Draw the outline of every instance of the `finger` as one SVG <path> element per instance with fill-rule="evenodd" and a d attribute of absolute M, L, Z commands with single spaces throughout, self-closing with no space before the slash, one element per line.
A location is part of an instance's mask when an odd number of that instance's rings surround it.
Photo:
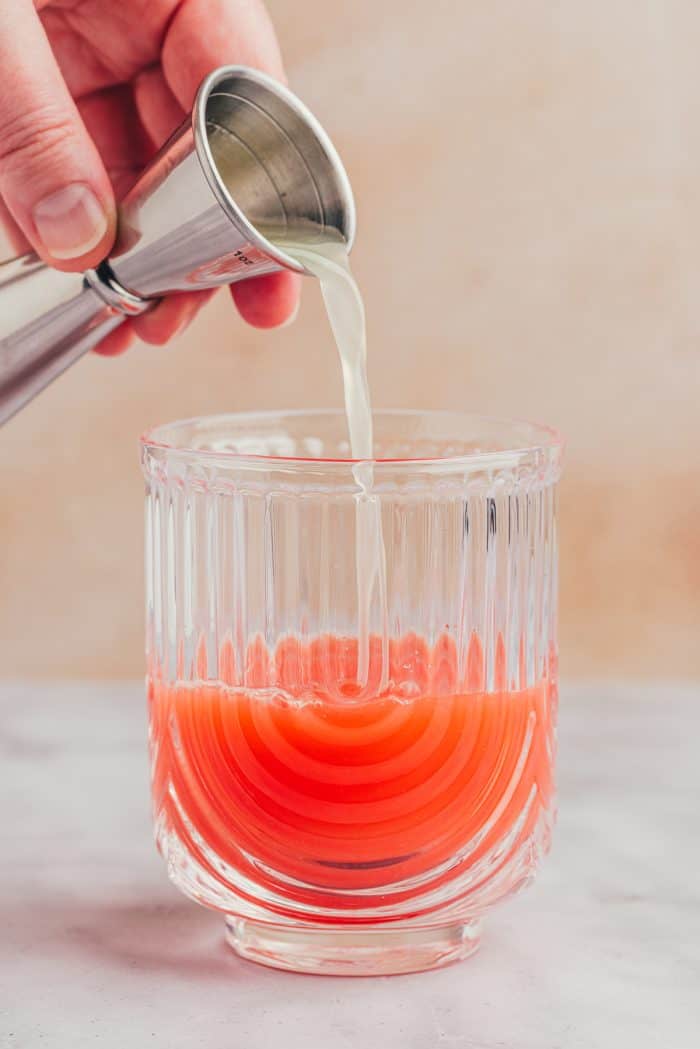
<path fill-rule="evenodd" d="M 284 78 L 281 56 L 274 30 L 264 5 L 260 0 L 184 0 L 173 17 L 162 49 L 162 66 L 168 85 L 182 107 L 189 111 L 201 80 L 221 64 L 240 63 L 260 69 L 280 79 Z"/>
<path fill-rule="evenodd" d="M 47 39 L 30 0 L 18 0 L 12 3 L 0 3 L 0 66 L 5 87 L 0 96 L 0 192 L 11 215 L 37 252 L 46 260 L 64 269 L 79 269 L 99 263 L 112 245 L 116 222 L 114 200 L 108 176 L 62 78 Z"/>
<path fill-rule="evenodd" d="M 203 292 L 175 294 L 163 300 L 153 309 L 137 317 L 130 318 L 98 344 L 94 351 L 103 356 L 117 356 L 131 347 L 137 338 L 154 345 L 164 345 L 186 328 L 209 298 L 216 292 L 212 290 Z"/>
<path fill-rule="evenodd" d="M 138 75 L 134 82 L 134 96 L 141 123 L 148 135 L 153 147 L 159 148 L 184 120 L 185 112 L 176 99 L 167 83 L 160 67 L 152 67 Z"/>
<path fill-rule="evenodd" d="M 171 295 L 162 300 L 156 307 L 130 320 L 135 332 L 143 341 L 156 345 L 164 345 L 184 330 L 194 318 L 200 309 L 211 297 L 214 293 L 213 289 L 209 291 L 180 293 Z"/>
<path fill-rule="evenodd" d="M 299 298 L 301 277 L 290 271 L 281 271 L 275 273 L 242 281 L 231 285 L 231 294 L 242 317 L 254 327 L 266 329 L 290 323 L 294 320 L 299 308 Z"/>
<path fill-rule="evenodd" d="M 181 0 L 34 0 L 70 93 L 75 99 L 104 88 L 130 82 L 138 72 L 158 60 L 167 24 Z"/>
<path fill-rule="evenodd" d="M 108 335 L 94 348 L 94 352 L 102 356 L 111 357 L 119 355 L 126 351 L 132 345 L 136 338 L 136 335 L 130 320 L 126 320 L 117 328 Z"/>
<path fill-rule="evenodd" d="M 117 201 L 123 197 L 148 162 L 153 152 L 151 142 L 141 122 L 133 92 L 129 85 L 121 85 L 115 88 L 106 89 L 84 97 L 78 103 L 79 111 L 88 133 L 98 150 L 111 182 Z"/>
<path fill-rule="evenodd" d="M 106 89 L 84 97 L 77 102 L 79 112 L 87 131 L 97 148 L 107 172 L 117 199 L 121 199 L 148 162 L 154 149 L 140 119 L 131 87 L 123 85 L 117 88 Z M 30 244 L 10 215 L 0 198 L 0 224 L 16 253 L 22 253 L 30 250 Z"/>

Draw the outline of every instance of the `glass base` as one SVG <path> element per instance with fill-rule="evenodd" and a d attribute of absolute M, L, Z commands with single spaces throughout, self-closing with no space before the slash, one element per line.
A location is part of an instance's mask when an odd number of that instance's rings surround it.
<path fill-rule="evenodd" d="M 315 929 L 303 926 L 292 927 L 250 920 L 229 915 L 226 919 L 226 940 L 239 956 L 270 967 L 303 973 L 327 975 L 389 975 L 422 971 L 439 968 L 468 957 L 479 948 L 482 921 L 476 919 L 433 928 L 379 927 L 368 929 L 341 926 Z"/>

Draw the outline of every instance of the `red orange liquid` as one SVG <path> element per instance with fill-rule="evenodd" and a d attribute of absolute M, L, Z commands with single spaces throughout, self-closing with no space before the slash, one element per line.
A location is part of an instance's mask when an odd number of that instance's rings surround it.
<path fill-rule="evenodd" d="M 327 637 L 305 647 L 292 640 L 282 645 L 271 662 L 261 644 L 249 650 L 244 678 L 248 691 L 234 685 L 166 685 L 152 679 L 150 690 L 154 800 L 157 813 L 215 877 L 218 861 L 250 879 L 294 879 L 290 895 L 309 899 L 308 886 L 327 893 L 396 886 L 408 879 L 432 877 L 458 859 L 465 868 L 474 867 L 510 836 L 526 842 L 552 795 L 553 690 L 548 681 L 529 689 L 509 690 L 501 680 L 489 693 L 483 688 L 481 647 L 475 638 L 460 682 L 454 645 L 445 638 L 431 649 L 414 636 L 391 644 L 391 686 L 385 694 L 353 699 L 352 675 L 358 658 L 356 642 Z M 370 662 L 370 679 L 379 659 L 376 642 Z M 222 653 L 222 661 L 232 673 L 231 654 Z"/>

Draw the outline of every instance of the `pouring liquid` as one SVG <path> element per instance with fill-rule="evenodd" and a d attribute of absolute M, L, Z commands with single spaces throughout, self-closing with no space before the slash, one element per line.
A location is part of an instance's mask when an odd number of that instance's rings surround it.
<path fill-rule="evenodd" d="M 329 322 L 341 362 L 345 404 L 354 476 L 360 490 L 356 510 L 356 559 L 358 622 L 358 685 L 365 686 L 368 680 L 372 608 L 375 600 L 378 606 L 380 637 L 386 638 L 386 574 L 380 500 L 373 493 L 373 433 L 371 404 L 367 374 L 367 345 L 365 310 L 361 293 L 351 271 L 346 243 L 336 231 L 320 231 L 314 228 L 305 237 L 296 232 L 293 240 L 277 230 L 268 238 L 318 278 Z M 387 672 L 385 668 L 379 689 L 386 688 Z M 383 658 L 383 667 L 388 668 L 388 658 Z"/>

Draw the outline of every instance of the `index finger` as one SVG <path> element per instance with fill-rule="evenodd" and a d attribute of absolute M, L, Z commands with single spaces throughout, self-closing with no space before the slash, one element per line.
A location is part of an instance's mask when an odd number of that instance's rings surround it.
<path fill-rule="evenodd" d="M 218 66 L 229 64 L 243 64 L 259 69 L 282 81 L 285 80 L 279 47 L 270 18 L 263 3 L 258 0 L 184 0 L 175 15 L 168 30 L 162 51 L 162 67 L 168 85 L 182 107 L 189 111 L 201 81 Z"/>

